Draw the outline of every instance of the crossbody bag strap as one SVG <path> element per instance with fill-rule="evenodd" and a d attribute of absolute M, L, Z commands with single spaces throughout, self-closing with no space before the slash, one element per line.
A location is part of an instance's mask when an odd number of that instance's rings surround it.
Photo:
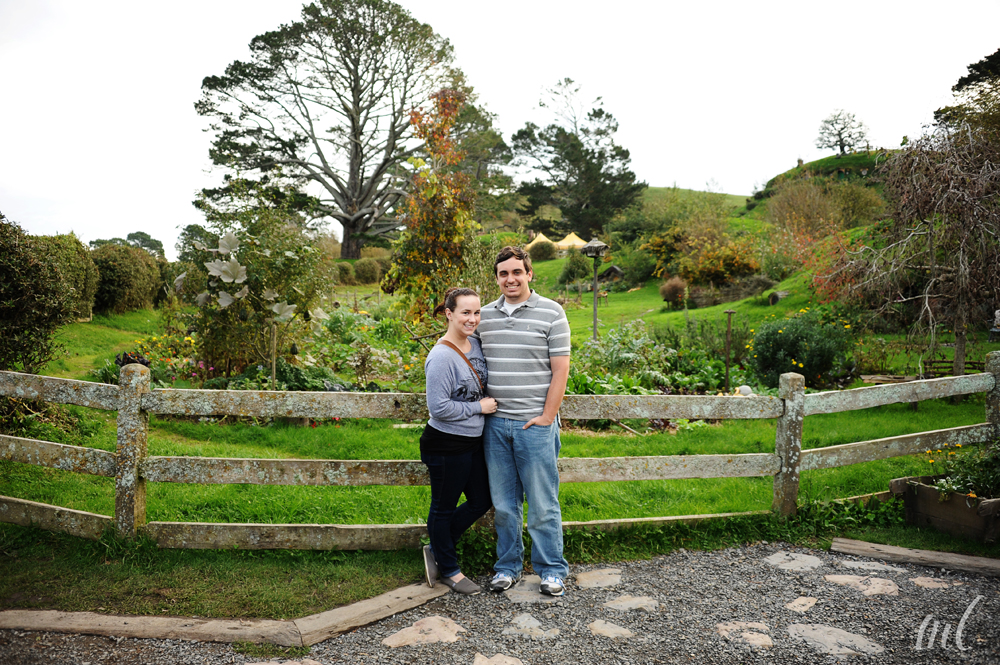
<path fill-rule="evenodd" d="M 456 345 L 449 341 L 442 339 L 437 343 L 443 344 L 449 347 L 459 354 L 472 371 L 473 375 L 476 377 L 483 392 L 485 395 L 485 387 L 483 384 L 481 379 L 473 366 L 466 356 Z"/>

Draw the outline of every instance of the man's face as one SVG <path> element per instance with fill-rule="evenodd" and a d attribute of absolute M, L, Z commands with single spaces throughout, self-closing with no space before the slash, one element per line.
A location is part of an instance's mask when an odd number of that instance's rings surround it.
<path fill-rule="evenodd" d="M 512 257 L 496 265 L 496 272 L 497 282 L 507 302 L 513 304 L 524 302 L 530 295 L 529 283 L 533 277 L 532 271 L 525 271 L 523 260 Z"/>

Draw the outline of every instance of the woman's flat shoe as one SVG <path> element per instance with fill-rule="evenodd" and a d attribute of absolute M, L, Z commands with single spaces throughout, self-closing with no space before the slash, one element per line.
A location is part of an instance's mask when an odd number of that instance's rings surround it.
<path fill-rule="evenodd" d="M 481 587 L 465 576 L 457 582 L 447 577 L 442 577 L 441 582 L 456 592 L 465 595 L 477 595 L 482 591 Z"/>
<path fill-rule="evenodd" d="M 435 585 L 435 581 L 439 576 L 439 571 L 432 551 L 429 545 L 425 545 L 423 548 L 423 556 L 425 571 L 425 578 L 429 587 L 433 588 Z"/>

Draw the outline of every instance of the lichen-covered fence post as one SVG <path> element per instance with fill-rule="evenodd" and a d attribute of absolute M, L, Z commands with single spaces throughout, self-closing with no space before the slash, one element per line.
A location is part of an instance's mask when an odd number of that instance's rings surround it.
<path fill-rule="evenodd" d="M 781 461 L 781 468 L 774 478 L 772 510 L 783 516 L 794 516 L 797 511 L 797 504 L 805 401 L 804 390 L 804 377 L 796 373 L 788 373 L 780 375 L 779 386 L 779 396 L 784 402 L 784 413 L 776 422 L 776 453 Z"/>
<path fill-rule="evenodd" d="M 142 394 L 150 392 L 150 373 L 148 368 L 138 364 L 129 364 L 121 368 L 119 382 L 120 388 L 117 429 L 115 500 L 115 525 L 118 535 L 125 538 L 134 538 L 139 527 L 145 525 L 146 515 L 145 481 L 140 477 L 139 466 L 147 455 L 148 413 L 141 408 Z"/>
<path fill-rule="evenodd" d="M 994 439 L 1000 437 L 1000 351 L 994 351 L 986 354 L 985 368 L 985 372 L 993 375 L 994 379 L 994 384 L 993 389 L 986 393 L 986 421 L 992 425 L 994 429 L 993 435 Z"/>

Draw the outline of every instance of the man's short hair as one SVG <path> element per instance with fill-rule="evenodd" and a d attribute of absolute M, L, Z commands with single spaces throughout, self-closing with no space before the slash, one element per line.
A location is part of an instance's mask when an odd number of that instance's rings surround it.
<path fill-rule="evenodd" d="M 524 268 L 527 273 L 532 271 L 530 255 L 528 251 L 521 247 L 513 246 L 506 246 L 499 252 L 494 265 L 494 276 L 497 276 L 497 265 L 512 258 L 520 259 L 523 263 Z"/>

